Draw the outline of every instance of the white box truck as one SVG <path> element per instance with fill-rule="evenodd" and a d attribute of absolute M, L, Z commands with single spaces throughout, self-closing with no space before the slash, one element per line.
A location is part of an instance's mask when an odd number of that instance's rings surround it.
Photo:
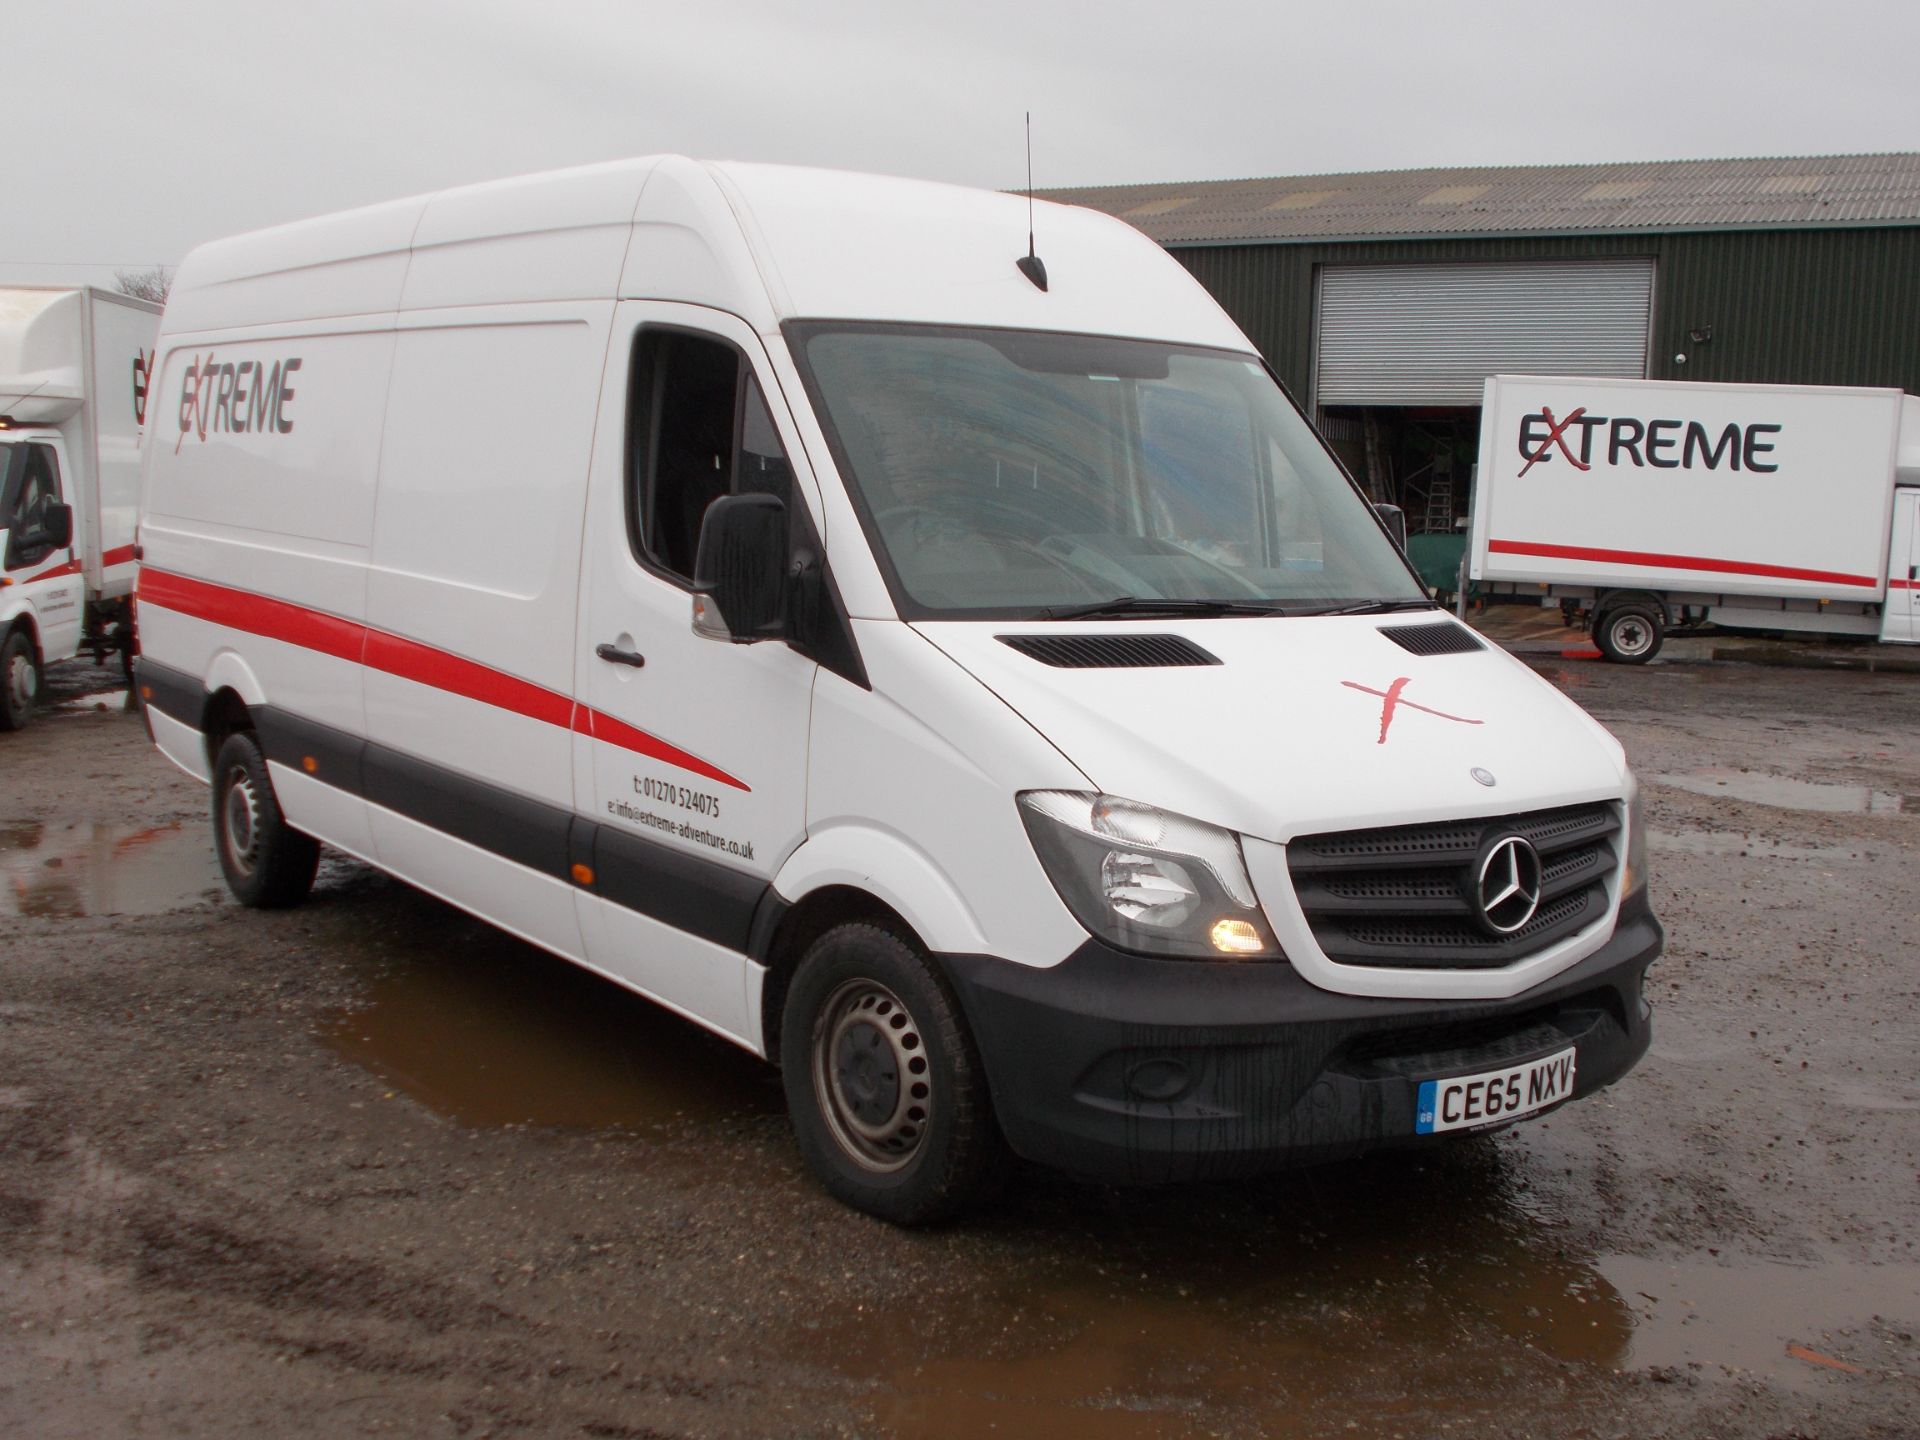
<path fill-rule="evenodd" d="M 161 307 L 132 297 L 87 288 L 0 288 L 0 561 L 0 729 L 17 729 L 32 716 L 44 667 L 89 650 L 97 662 L 116 652 L 129 661 L 135 645 L 130 600 L 134 585 L 141 432 Z"/>
<path fill-rule="evenodd" d="M 1629 664 L 1652 658 L 1668 630 L 1699 627 L 1853 635 L 1900 643 L 1920 642 L 1920 400 L 1896 390 L 1500 376 L 1487 380 L 1472 508 L 1469 575 L 1487 593 L 1536 596 L 1588 624 L 1605 658 Z"/>
<path fill-rule="evenodd" d="M 898 1222 L 946 1214 L 982 1190 L 1009 1151 L 1081 1172 L 1146 1182 L 1246 1172 L 1501 1125 L 1613 1083 L 1645 1053 L 1651 1025 L 1641 977 L 1659 951 L 1633 781 L 1618 743 L 1548 683 L 1435 608 L 1369 506 L 1230 320 L 1181 266 L 1127 224 L 1084 209 L 1037 205 L 1032 259 L 1025 199 L 912 181 L 660 157 L 455 190 L 203 246 L 181 265 L 165 317 L 145 471 L 139 691 L 158 748 L 211 789 L 215 851 L 243 903 L 291 904 L 306 894 L 324 841 L 676 1010 L 781 1067 L 799 1150 L 832 1194 Z"/>

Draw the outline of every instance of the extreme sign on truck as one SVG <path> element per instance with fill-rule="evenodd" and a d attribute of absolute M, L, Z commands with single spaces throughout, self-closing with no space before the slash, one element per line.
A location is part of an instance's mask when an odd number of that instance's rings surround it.
<path fill-rule="evenodd" d="M 659 157 L 455 190 L 203 246 L 182 263 L 166 314 L 146 461 L 139 686 L 159 749 L 211 788 L 216 849 L 235 894 L 259 906 L 303 897 L 324 841 L 651 998 L 780 1066 L 800 1152 L 834 1195 L 898 1222 L 951 1213 L 995 1178 L 1008 1151 L 1091 1175 L 1164 1181 L 1418 1145 L 1530 1116 L 1619 1080 L 1649 1045 L 1643 973 L 1659 952 L 1634 783 L 1618 743 L 1546 682 L 1436 609 L 1361 495 L 1228 318 L 1179 264 L 1124 222 L 1060 205 L 1035 206 L 1036 258 L 1024 199 L 904 180 Z"/>
<path fill-rule="evenodd" d="M 1711 624 L 1729 628 L 1847 634 L 1920 644 L 1920 399 L 1892 390 L 1501 376 L 1487 381 L 1472 514 L 1471 577 L 1489 591 L 1535 595 L 1588 619 L 1601 653 L 1614 661 L 1644 662 L 1657 652 L 1667 629 Z"/>
<path fill-rule="evenodd" d="M 0 288 L 0 551 L 0 729 L 16 729 L 32 717 L 43 667 L 91 649 L 97 662 L 110 652 L 131 657 L 140 440 L 160 306 L 91 287 L 75 289 Z"/>

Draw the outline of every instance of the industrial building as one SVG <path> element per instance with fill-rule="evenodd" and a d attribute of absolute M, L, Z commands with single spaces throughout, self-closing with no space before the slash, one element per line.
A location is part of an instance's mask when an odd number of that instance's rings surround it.
<path fill-rule="evenodd" d="M 1885 386 L 1920 393 L 1920 154 L 1419 170 L 1052 190 L 1045 196 L 1121 216 L 1170 250 L 1227 308 L 1375 497 L 1404 505 L 1413 532 L 1450 532 L 1465 515 L 1477 443 L 1482 382 L 1491 373 L 1568 374 L 1710 381 Z"/>

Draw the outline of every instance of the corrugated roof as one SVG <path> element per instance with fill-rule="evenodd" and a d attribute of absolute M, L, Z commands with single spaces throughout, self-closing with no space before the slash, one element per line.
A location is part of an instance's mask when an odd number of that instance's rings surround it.
<path fill-rule="evenodd" d="M 1323 240 L 1419 236 L 1454 236 L 1730 228 L 1782 228 L 1920 224 L 1920 153 L 1412 170 L 1045 190 L 1046 199 L 1098 209 L 1127 220 L 1161 244 Z"/>

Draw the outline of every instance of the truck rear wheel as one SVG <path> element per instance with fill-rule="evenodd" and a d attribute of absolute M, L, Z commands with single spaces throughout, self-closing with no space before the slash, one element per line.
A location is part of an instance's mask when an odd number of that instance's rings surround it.
<path fill-rule="evenodd" d="M 780 1029 L 783 1081 L 796 1140 L 809 1167 L 825 1188 L 842 1202 L 897 1225 L 919 1225 L 950 1217 L 987 1193 L 1004 1172 L 1008 1154 L 993 1113 L 986 1077 L 955 998 L 925 957 L 902 939 L 872 924 L 839 925 L 816 940 L 802 959 L 788 994 Z"/>
<path fill-rule="evenodd" d="M 1594 639 L 1604 658 L 1614 663 L 1641 664 L 1653 658 L 1660 650 L 1664 637 L 1659 615 L 1649 606 L 1630 604 L 1606 611 L 1594 629 Z"/>
<path fill-rule="evenodd" d="M 251 732 L 241 731 L 226 737 L 215 758 L 212 791 L 212 815 L 218 857 L 230 890 L 242 904 L 257 908 L 283 908 L 298 903 L 310 891 L 318 865 L 319 842 L 289 826 L 277 802 L 260 746 Z"/>
<path fill-rule="evenodd" d="M 24 630 L 14 629 L 0 646 L 0 730 L 12 731 L 24 728 L 32 719 L 37 701 L 40 678 L 40 668 L 32 640 Z"/>

